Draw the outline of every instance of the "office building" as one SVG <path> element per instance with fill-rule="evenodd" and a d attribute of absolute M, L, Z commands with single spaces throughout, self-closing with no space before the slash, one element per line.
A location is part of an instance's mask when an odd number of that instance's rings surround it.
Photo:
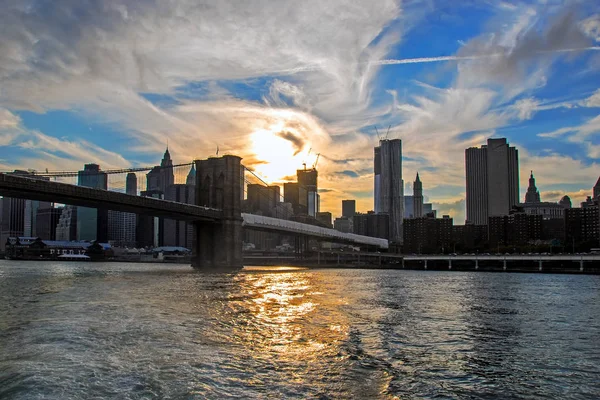
<path fill-rule="evenodd" d="M 414 216 L 414 196 L 412 195 L 405 195 L 404 198 L 404 218 L 413 218 Z"/>
<path fill-rule="evenodd" d="M 316 216 L 317 221 L 318 221 L 328 228 L 333 228 L 332 220 L 332 216 L 331 212 L 318 212 Z"/>
<path fill-rule="evenodd" d="M 334 229 L 341 232 L 346 233 L 353 233 L 353 218 L 343 217 L 339 217 L 334 220 Z"/>
<path fill-rule="evenodd" d="M 403 231 L 402 227 L 404 212 L 404 194 L 402 176 L 402 156 L 401 139 L 386 140 L 379 141 L 379 146 L 374 148 L 374 196 L 375 214 L 387 214 L 389 222 L 389 241 L 396 243 L 402 243 L 402 239 Z"/>
<path fill-rule="evenodd" d="M 434 218 L 438 215 L 437 214 L 436 210 L 433 209 L 433 204 L 431 203 L 423 203 L 423 216 L 433 216 Z"/>
<path fill-rule="evenodd" d="M 533 171 L 532 170 L 530 176 L 529 181 L 529 185 L 526 194 L 525 199 L 525 203 L 538 203 L 542 200 L 540 200 L 540 195 L 535 184 L 535 179 L 533 175 Z"/>
<path fill-rule="evenodd" d="M 137 195 L 137 177 L 135 173 L 131 172 L 126 175 L 126 194 L 133 195 Z"/>
<path fill-rule="evenodd" d="M 316 215 L 320 210 L 319 208 L 320 204 L 318 192 L 318 171 L 314 168 L 309 169 L 297 170 L 297 181 L 300 188 L 304 188 L 306 191 L 307 201 L 306 199 L 307 209 L 307 214 L 312 217 L 316 217 Z"/>
<path fill-rule="evenodd" d="M 468 224 L 483 225 L 488 224 L 488 217 L 508 215 L 511 208 L 518 203 L 519 187 L 518 150 L 509 146 L 505 138 L 499 139 L 488 139 L 487 144 L 479 148 L 470 148 L 465 150 L 466 182 L 466 220 Z"/>
<path fill-rule="evenodd" d="M 179 221 L 168 219 L 164 219 L 164 237 L 162 243 L 163 246 L 177 246 L 191 249 L 193 238 L 193 224 L 187 221 Z M 181 184 L 173 184 L 167 188 L 165 195 L 165 200 L 188 204 L 195 204 L 195 185 Z"/>
<path fill-rule="evenodd" d="M 290 182 L 288 183 L 284 183 L 284 202 L 292 205 L 294 215 L 307 215 L 308 210 L 307 203 L 308 197 L 306 188 L 304 186 L 300 186 L 297 182 Z"/>
<path fill-rule="evenodd" d="M 164 194 L 167 188 L 174 183 L 174 178 L 173 163 L 167 146 L 167 148 L 160 163 L 160 166 L 156 166 L 146 175 L 147 179 L 147 184 L 146 191 L 154 191 L 152 192 L 160 191 Z"/>
<path fill-rule="evenodd" d="M 599 200 L 600 198 L 600 176 L 593 188 L 593 196 L 592 196 L 594 200 Z"/>
<path fill-rule="evenodd" d="M 354 200 L 342 200 L 342 217 L 351 218 L 355 215 L 356 211 L 356 201 Z"/>
<path fill-rule="evenodd" d="M 58 223 L 56 227 L 55 240 L 62 241 L 72 241 L 77 239 L 77 213 L 78 207 L 68 205 L 62 208 Z"/>
<path fill-rule="evenodd" d="M 163 246 L 163 238 L 161 234 L 164 230 L 164 218 L 162 218 L 144 215 L 137 215 L 136 232 L 137 247 L 154 247 Z M 140 196 L 150 197 L 158 199 L 164 199 L 164 193 L 159 190 L 155 190 L 151 191 L 141 191 Z"/>
<path fill-rule="evenodd" d="M 35 236 L 45 240 L 56 240 L 56 231 L 63 209 L 59 208 L 50 207 L 48 208 L 38 208 L 36 212 L 36 232 Z"/>
<path fill-rule="evenodd" d="M 280 201 L 280 186 L 265 186 L 261 184 L 247 184 L 247 191 L 246 208 L 247 212 L 271 217 L 274 216 L 275 208 Z"/>
<path fill-rule="evenodd" d="M 390 234 L 389 230 L 390 226 L 389 218 L 389 214 L 378 214 L 370 210 L 367 214 L 360 213 L 356 213 L 353 218 L 352 227 L 355 234 L 373 237 L 383 238 L 389 240 Z"/>
<path fill-rule="evenodd" d="M 0 199 L 0 250 L 4 250 L 5 244 L 8 237 L 31 236 L 35 234 L 37 210 L 40 206 L 45 207 L 51 206 L 51 203 L 15 198 L 4 197 Z M 14 175 L 25 176 L 29 178 L 38 179 L 49 180 L 49 178 L 38 176 L 31 172 L 22 170 L 16 170 L 8 174 Z"/>
<path fill-rule="evenodd" d="M 108 238 L 108 210 L 103 208 L 98 208 L 78 207 L 77 214 L 77 240 L 82 240 L 91 241 L 96 240 L 102 242 L 107 242 Z M 78 186 L 90 187 L 91 188 L 108 190 L 108 178 L 107 174 L 101 171 L 99 165 L 95 164 L 86 164 L 83 170 L 78 171 Z"/>
<path fill-rule="evenodd" d="M 116 247 L 135 247 L 137 243 L 136 237 L 137 215 L 132 213 L 109 210 L 108 213 L 108 240 Z M 128 173 L 126 179 L 126 186 L 125 190 L 126 194 L 137 195 L 137 178 L 135 173 Z"/>

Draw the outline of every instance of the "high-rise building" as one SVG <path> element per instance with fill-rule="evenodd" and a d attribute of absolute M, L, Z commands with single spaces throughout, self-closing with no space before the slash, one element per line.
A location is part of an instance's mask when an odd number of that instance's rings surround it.
<path fill-rule="evenodd" d="M 342 200 L 342 217 L 351 218 L 356 214 L 356 201 L 354 200 Z"/>
<path fill-rule="evenodd" d="M 314 168 L 309 169 L 297 170 L 297 180 L 298 184 L 301 188 L 305 188 L 307 195 L 307 213 L 309 216 L 316 217 L 316 213 L 320 211 L 319 208 L 318 183 L 318 171 Z"/>
<path fill-rule="evenodd" d="M 375 175 L 374 188 L 374 192 L 375 214 L 388 214 L 389 218 L 389 240 L 396 243 L 402 243 L 402 239 L 403 231 L 402 227 L 404 212 L 404 195 L 402 175 L 402 158 L 401 139 L 388 140 L 380 140 L 378 147 L 375 147 L 374 154 L 375 163 L 374 168 Z"/>
<path fill-rule="evenodd" d="M 131 172 L 127 174 L 126 179 L 126 194 L 133 195 L 137 195 L 137 177 L 135 173 Z"/>
<path fill-rule="evenodd" d="M 488 217 L 508 215 L 511 208 L 518 203 L 519 185 L 518 152 L 514 147 L 510 147 L 504 137 L 499 139 L 488 139 L 487 144 L 479 148 L 470 148 L 465 150 L 466 182 L 466 220 L 468 224 L 484 225 L 488 224 Z"/>
<path fill-rule="evenodd" d="M 389 233 L 389 228 L 390 226 L 388 214 L 377 214 L 370 210 L 367 214 L 360 213 L 356 213 L 353 218 L 352 227 L 355 234 L 386 239 L 390 240 Z"/>
<path fill-rule="evenodd" d="M 598 200 L 600 197 L 600 177 L 599 177 L 594 187 L 593 188 L 593 198 L 594 200 Z"/>
<path fill-rule="evenodd" d="M 77 239 L 77 213 L 78 207 L 67 205 L 62 209 L 56 229 L 56 233 L 55 234 L 56 240 L 63 241 L 71 241 Z"/>
<path fill-rule="evenodd" d="M 274 216 L 275 208 L 280 201 L 280 187 L 275 185 L 271 186 L 265 186 L 261 184 L 247 184 L 247 193 L 246 208 L 248 212 L 255 213 L 266 216 Z"/>
<path fill-rule="evenodd" d="M 137 214 L 110 210 L 108 212 L 108 240 L 118 247 L 136 247 L 136 236 Z M 128 195 L 137 195 L 137 178 L 135 173 L 128 173 L 126 177 L 126 186 L 125 190 Z"/>
<path fill-rule="evenodd" d="M 412 195 L 405 195 L 404 198 L 404 218 L 413 218 L 414 216 L 414 196 Z"/>
<path fill-rule="evenodd" d="M 419 218 L 423 216 L 423 198 L 422 183 L 420 180 L 418 172 L 417 171 L 416 179 L 413 185 L 413 214 L 414 218 Z"/>
<path fill-rule="evenodd" d="M 306 188 L 300 185 L 296 182 L 288 182 L 284 184 L 284 202 L 292 205 L 293 213 L 296 215 L 307 215 L 307 202 L 308 198 Z"/>
<path fill-rule="evenodd" d="M 144 215 L 139 215 L 137 219 L 136 230 L 136 235 L 137 245 L 140 247 L 154 247 L 163 246 L 163 238 L 161 234 L 164 230 L 164 218 L 162 218 Z M 140 192 L 140 195 L 146 197 L 150 197 L 158 199 L 164 199 L 164 193 L 159 190 L 154 190 L 150 191 L 144 191 Z"/>
<path fill-rule="evenodd" d="M 162 245 L 167 246 L 177 246 L 191 249 L 193 238 L 193 224 L 186 221 L 179 221 L 168 219 L 164 219 L 164 236 Z M 167 191 L 165 195 L 165 200 L 188 204 L 195 204 L 195 185 L 181 184 L 173 184 L 167 188 Z"/>
<path fill-rule="evenodd" d="M 525 203 L 537 203 L 541 202 L 540 197 L 540 195 L 535 184 L 535 179 L 533 175 L 533 171 L 532 170 L 530 176 L 529 181 L 529 185 L 526 194 L 525 199 Z"/>
<path fill-rule="evenodd" d="M 341 218 L 336 218 L 334 221 L 334 229 L 341 232 L 346 233 L 352 233 L 353 231 L 353 218 L 343 217 L 339 217 Z"/>
<path fill-rule="evenodd" d="M 431 203 L 423 203 L 423 216 L 431 216 L 436 217 L 437 213 L 436 210 L 433 209 L 433 204 Z"/>
<path fill-rule="evenodd" d="M 38 208 L 36 212 L 36 236 L 44 240 L 56 240 L 56 229 L 60 219 L 62 212 L 62 208 L 48 207 L 50 208 Z"/>
<path fill-rule="evenodd" d="M 160 166 L 155 166 L 147 175 L 147 184 L 146 191 L 160 191 L 164 194 L 167 188 L 174 183 L 174 178 L 173 163 L 167 146 L 167 148 L 162 158 Z M 195 176 L 195 169 L 194 174 Z"/>
<path fill-rule="evenodd" d="M 108 241 L 108 210 L 103 208 L 98 208 L 78 207 L 77 214 L 77 240 L 85 240 L 89 241 L 96 240 L 102 242 Z M 85 164 L 84 169 L 78 172 L 78 186 L 90 187 L 91 188 L 108 190 L 108 178 L 107 174 L 101 171 L 99 165 L 95 164 Z"/>
<path fill-rule="evenodd" d="M 13 236 L 31 236 L 35 234 L 35 227 L 37 210 L 41 204 L 50 206 L 50 203 L 15 198 L 3 197 L 0 201 L 0 250 L 4 250 L 5 244 L 8 237 Z M 50 180 L 47 178 L 38 176 L 31 172 L 22 170 L 15 170 L 11 175 L 25 176 L 34 179 Z"/>
<path fill-rule="evenodd" d="M 33 200 L 25 200 L 24 223 L 24 231 L 23 235 L 29 237 L 33 237 L 40 236 L 36 229 L 37 225 L 37 211 L 40 209 L 46 209 L 52 207 L 52 203 L 48 202 Z M 44 179 L 49 181 L 49 178 Z"/>
<path fill-rule="evenodd" d="M 328 228 L 333 228 L 332 220 L 332 216 L 331 212 L 318 212 L 316 216 L 317 221 L 321 222 L 322 223 Z"/>

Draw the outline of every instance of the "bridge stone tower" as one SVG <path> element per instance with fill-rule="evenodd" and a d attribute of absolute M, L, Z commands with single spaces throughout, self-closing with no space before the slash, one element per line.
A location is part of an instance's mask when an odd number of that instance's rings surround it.
<path fill-rule="evenodd" d="M 243 267 L 242 244 L 243 237 L 242 226 L 241 206 L 243 194 L 243 168 L 240 157 L 229 155 L 221 157 L 195 161 L 196 169 L 196 205 L 222 209 L 223 215 L 222 220 L 216 223 L 194 223 L 194 230 L 192 267 L 200 269 L 237 269 Z"/>

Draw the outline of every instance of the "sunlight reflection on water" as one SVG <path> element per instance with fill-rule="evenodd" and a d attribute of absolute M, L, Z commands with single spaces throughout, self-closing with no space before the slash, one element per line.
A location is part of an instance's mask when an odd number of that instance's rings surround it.
<path fill-rule="evenodd" d="M 301 397 L 348 398 L 461 397 L 594 398 L 599 391 L 600 354 L 596 340 L 600 331 L 599 277 L 441 272 L 342 270 L 312 270 L 304 268 L 250 267 L 238 273 L 199 273 L 186 266 L 169 265 L 72 263 L 52 264 L 0 261 L 0 398 L 148 398 Z"/>

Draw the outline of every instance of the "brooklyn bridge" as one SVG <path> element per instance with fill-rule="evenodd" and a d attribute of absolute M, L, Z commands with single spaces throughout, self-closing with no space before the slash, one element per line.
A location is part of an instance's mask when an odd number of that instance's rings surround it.
<path fill-rule="evenodd" d="M 99 208 L 191 222 L 193 228 L 192 251 L 192 267 L 197 268 L 241 268 L 243 264 L 243 233 L 245 229 L 282 233 L 294 237 L 297 250 L 307 249 L 309 239 L 328 242 L 349 244 L 371 249 L 388 249 L 388 240 L 342 232 L 314 224 L 290 220 L 287 215 L 279 218 L 245 213 L 242 206 L 247 186 L 251 178 L 263 185 L 268 185 L 241 164 L 241 158 L 232 154 L 219 157 L 213 157 L 180 166 L 194 166 L 196 172 L 194 204 L 190 204 L 108 190 L 79 186 L 73 183 L 59 182 L 60 178 L 76 176 L 76 172 L 16 174 L 0 173 L 0 196 L 52 202 L 85 207 Z M 144 172 L 145 168 L 105 171 L 104 173 L 123 175 L 132 172 Z M 50 180 L 39 177 L 54 178 Z"/>

